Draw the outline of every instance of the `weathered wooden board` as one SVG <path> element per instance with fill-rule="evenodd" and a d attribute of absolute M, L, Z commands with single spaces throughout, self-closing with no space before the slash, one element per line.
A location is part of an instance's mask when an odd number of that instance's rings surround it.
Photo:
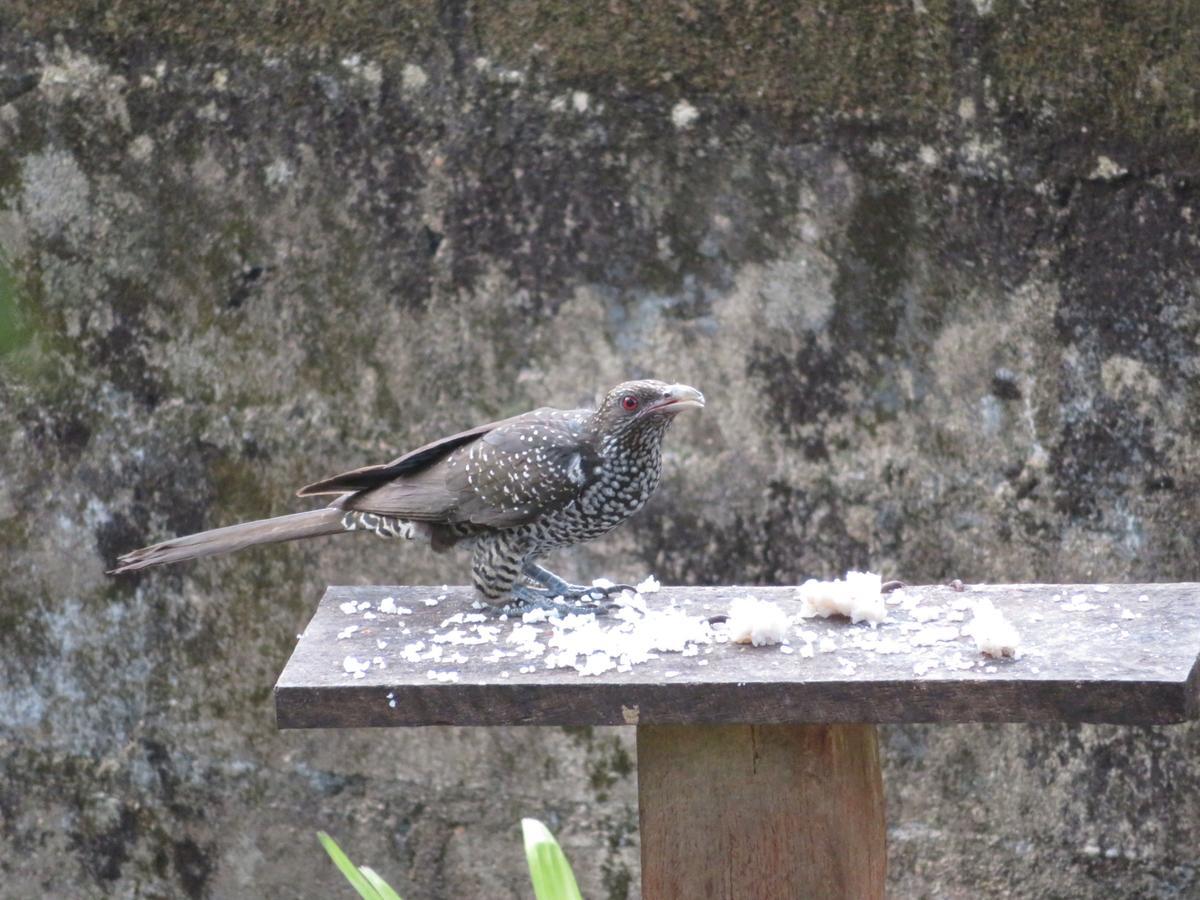
<path fill-rule="evenodd" d="M 275 687 L 279 728 L 437 725 L 936 722 L 1095 722 L 1157 725 L 1197 718 L 1200 711 L 1200 584 L 968 586 L 964 593 L 937 586 L 905 589 L 909 609 L 890 606 L 888 620 L 876 629 L 839 618 L 806 620 L 801 627 L 817 636 L 811 658 L 794 630 L 789 649 L 720 643 L 698 647 L 694 656 L 666 653 L 625 670 L 587 677 L 571 669 L 546 669 L 540 659 L 495 658 L 495 650 L 513 651 L 506 639 L 515 622 L 488 619 L 500 632 L 497 641 L 470 646 L 444 645 L 449 659 L 405 661 L 402 648 L 421 639 L 427 648 L 456 628 L 469 635 L 476 625 L 442 624 L 456 612 L 474 613 L 468 588 L 386 587 L 330 587 Z M 994 660 L 980 655 L 969 637 L 954 637 L 926 647 L 907 646 L 934 626 L 949 634 L 972 617 L 954 606 L 989 598 L 1022 633 L 1019 658 Z M 646 598 L 652 609 L 675 605 L 697 618 L 726 612 L 730 599 L 750 594 L 798 611 L 794 587 L 667 588 Z M 389 597 L 412 614 L 383 614 L 379 603 Z M 357 677 L 345 669 L 347 656 L 371 665 Z M 832 652 L 821 652 L 822 640 L 838 645 Z M 874 641 L 900 653 L 871 650 Z M 548 636 L 549 624 L 532 626 Z"/>
<path fill-rule="evenodd" d="M 647 725 L 636 728 L 643 900 L 769 898 L 883 900 L 886 876 L 886 832 L 883 789 L 876 728 L 871 725 Z"/>

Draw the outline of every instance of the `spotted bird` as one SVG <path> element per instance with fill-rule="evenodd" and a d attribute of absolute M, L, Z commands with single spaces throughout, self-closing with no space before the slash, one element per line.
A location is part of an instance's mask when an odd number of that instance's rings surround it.
<path fill-rule="evenodd" d="M 597 601 L 623 586 L 596 588 L 570 584 L 537 563 L 551 551 L 596 538 L 614 529 L 643 507 L 659 483 L 663 436 L 679 411 L 705 406 L 703 394 L 690 386 L 651 380 L 625 382 L 611 389 L 596 410 L 542 408 L 436 440 L 383 465 L 367 466 L 310 484 L 299 491 L 298 496 L 337 495 L 328 507 L 215 529 L 162 542 L 121 556 L 113 574 L 240 550 L 249 546 L 348 532 L 369 532 L 381 537 L 428 541 L 437 552 L 465 542 L 472 546 L 472 582 L 480 599 L 497 606 L 513 601 L 541 607 L 560 597 L 567 601 Z"/>

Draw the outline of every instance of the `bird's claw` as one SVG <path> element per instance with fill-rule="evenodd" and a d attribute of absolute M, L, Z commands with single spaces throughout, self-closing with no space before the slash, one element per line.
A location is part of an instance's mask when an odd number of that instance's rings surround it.
<path fill-rule="evenodd" d="M 560 596 L 568 600 L 587 600 L 597 601 L 607 600 L 610 596 L 627 591 L 636 594 L 636 587 L 624 584 L 617 584 L 601 586 L 589 586 L 572 584 L 537 564 L 530 562 L 525 565 L 523 573 L 529 580 L 546 589 L 550 596 Z"/>
<path fill-rule="evenodd" d="M 613 584 L 603 589 L 610 595 L 614 593 L 618 594 L 626 592 L 637 594 L 637 587 L 632 585 L 624 584 Z"/>
<path fill-rule="evenodd" d="M 586 586 L 568 585 L 568 593 L 575 599 L 582 599 L 588 597 L 597 600 L 605 600 L 614 595 L 619 595 L 624 592 L 636 593 L 636 587 L 624 584 L 613 584 L 600 586 Z"/>
<path fill-rule="evenodd" d="M 605 615 L 617 605 L 608 601 L 606 596 L 595 598 L 591 597 L 591 592 L 605 590 L 600 588 L 581 588 L 580 593 L 539 588 L 528 585 L 516 585 L 512 591 L 513 603 L 496 609 L 501 613 L 522 615 L 535 610 L 544 610 L 555 615 L 588 614 Z"/>

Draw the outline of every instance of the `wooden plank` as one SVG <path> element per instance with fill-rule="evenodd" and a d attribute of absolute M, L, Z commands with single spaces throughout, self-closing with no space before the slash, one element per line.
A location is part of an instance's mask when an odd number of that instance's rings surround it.
<path fill-rule="evenodd" d="M 691 898 L 803 897 L 812 900 L 881 900 L 884 895 L 886 844 L 883 790 L 875 725 L 657 725 L 637 727 L 637 747 L 643 899 L 652 900 Z"/>
<path fill-rule="evenodd" d="M 281 728 L 427 725 L 934 722 L 1104 722 L 1124 724 L 1164 724 L 1197 718 L 1200 644 L 1200 584 L 1031 585 L 971 586 L 964 593 L 937 586 L 906 589 L 908 609 L 889 607 L 889 619 L 876 630 L 841 619 L 806 619 L 802 627 L 818 636 L 816 653 L 807 659 L 793 631 L 790 654 L 779 648 L 724 644 L 698 647 L 694 657 L 669 652 L 626 670 L 585 677 L 570 669 L 546 670 L 541 659 L 495 658 L 495 651 L 510 652 L 513 622 L 488 620 L 499 632 L 497 641 L 471 646 L 444 645 L 463 662 L 405 661 L 402 648 L 420 639 L 429 647 L 456 629 L 472 635 L 478 626 L 444 623 L 455 612 L 473 613 L 466 588 L 392 587 L 330 587 L 276 685 L 277 720 Z M 887 654 L 868 646 L 875 639 L 901 646 L 930 626 L 961 626 L 964 601 L 990 599 L 1022 633 L 1020 659 L 982 658 L 968 637 Z M 724 612 L 732 598 L 750 594 L 798 611 L 794 588 L 667 588 L 646 598 L 653 609 L 673 605 L 698 618 Z M 380 661 L 356 678 L 344 670 L 345 657 Z M 389 596 L 411 615 L 383 614 L 379 603 Z M 838 645 L 832 653 L 819 651 L 825 638 Z M 458 681 L 435 681 L 452 670 Z M 550 625 L 531 626 L 549 637 Z M 932 659 L 937 665 L 917 674 Z"/>

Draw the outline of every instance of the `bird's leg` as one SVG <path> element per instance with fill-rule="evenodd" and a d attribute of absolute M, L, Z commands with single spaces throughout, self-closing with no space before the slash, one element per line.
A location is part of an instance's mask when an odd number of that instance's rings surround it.
<path fill-rule="evenodd" d="M 532 561 L 526 561 L 521 572 L 529 579 L 545 587 L 553 596 L 561 596 L 568 600 L 579 599 L 601 600 L 624 591 L 636 592 L 636 588 L 628 585 L 618 584 L 607 587 L 585 586 L 572 584 Z"/>
<path fill-rule="evenodd" d="M 555 590 L 524 584 L 513 585 L 511 592 L 514 603 L 504 607 L 493 607 L 497 613 L 522 614 L 540 609 L 557 615 L 584 614 L 604 615 L 615 605 L 602 601 L 590 601 L 574 604 L 558 600 L 565 595 Z"/>

